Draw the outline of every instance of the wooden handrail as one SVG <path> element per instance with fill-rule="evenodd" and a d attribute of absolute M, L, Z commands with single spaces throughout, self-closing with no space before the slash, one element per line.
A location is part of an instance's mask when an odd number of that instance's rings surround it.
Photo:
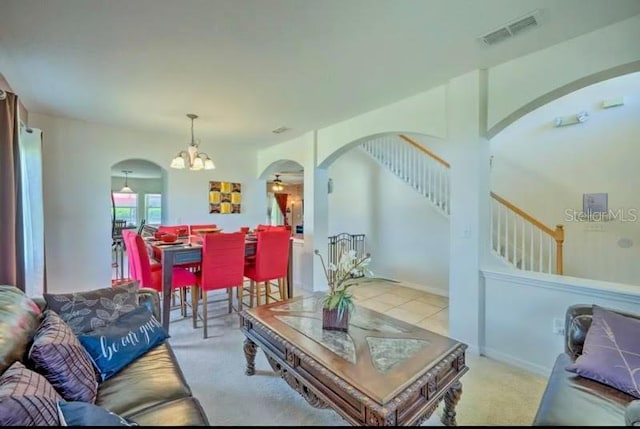
<path fill-rule="evenodd" d="M 497 201 L 549 235 L 556 241 L 556 274 L 563 274 L 563 252 L 564 232 L 563 225 L 556 225 L 555 229 L 550 228 L 524 211 L 505 199 L 492 192 L 489 195 Z"/>
<path fill-rule="evenodd" d="M 555 231 L 524 211 L 505 199 L 499 196 L 493 192 L 491 192 L 491 197 L 528 221 L 549 235 L 555 238 Z"/>
<path fill-rule="evenodd" d="M 446 161 L 434 153 L 424 147 L 414 140 L 407 136 L 403 134 L 399 134 L 399 137 L 406 141 L 420 151 L 426 154 L 432 158 L 436 161 L 448 168 L 450 168 L 450 164 Z"/>

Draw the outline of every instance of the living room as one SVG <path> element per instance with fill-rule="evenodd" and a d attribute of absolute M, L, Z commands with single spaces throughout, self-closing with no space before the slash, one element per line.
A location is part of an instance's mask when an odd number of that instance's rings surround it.
<path fill-rule="evenodd" d="M 579 27 L 570 11 L 564 9 L 548 19 L 567 19 L 563 34 L 543 40 L 541 28 L 508 41 L 501 52 L 483 50 L 482 60 L 466 68 L 379 96 L 378 101 L 354 105 L 320 121 L 298 121 L 293 134 L 273 135 L 270 130 L 282 124 L 282 116 L 273 115 L 260 124 L 268 137 L 257 139 L 251 134 L 233 138 L 232 119 L 242 112 L 228 112 L 227 120 L 220 119 L 231 104 L 189 92 L 173 91 L 175 77 L 188 74 L 190 80 L 214 81 L 216 65 L 196 62 L 176 54 L 170 61 L 160 60 L 153 72 L 162 75 L 152 85 L 145 79 L 150 73 L 140 64 L 158 42 L 147 40 L 127 57 L 137 71 L 113 64 L 114 59 L 125 53 L 123 40 L 112 40 L 109 29 L 94 26 L 88 35 L 69 25 L 65 32 L 55 20 L 26 35 L 21 19 L 61 15 L 64 8 L 6 1 L 11 19 L 0 41 L 0 70 L 28 108 L 28 126 L 43 130 L 47 291 L 61 293 L 104 287 L 110 281 L 110 238 L 103 233 L 109 222 L 110 165 L 127 158 L 145 159 L 164 167 L 189 140 L 183 113 L 196 109 L 201 117 L 196 129 L 202 137 L 201 148 L 216 159 L 216 169 L 207 176 L 167 169 L 167 219 L 206 223 L 212 220 L 230 230 L 262 222 L 266 205 L 264 173 L 273 163 L 291 159 L 304 167 L 304 244 L 302 281 L 311 289 L 322 290 L 327 284 L 313 249 L 327 247 L 326 237 L 354 224 L 333 208 L 325 184 L 337 163 L 349 156 L 349 151 L 373 136 L 404 132 L 446 141 L 451 170 L 451 213 L 442 238 L 449 256 L 448 272 L 424 283 L 449 299 L 449 335 L 469 345 L 469 351 L 546 378 L 563 344 L 563 336 L 552 334 L 553 319 L 563 318 L 566 308 L 580 301 L 633 311 L 640 301 L 638 290 L 632 286 L 549 275 L 538 275 L 506 270 L 491 259 L 488 243 L 489 141 L 516 119 L 564 93 L 611 77 L 638 71 L 638 11 L 634 2 L 621 3 L 614 8 L 602 7 L 603 2 L 589 2 L 592 27 Z M 235 216 L 208 214 L 206 186 L 209 180 L 224 180 L 243 183 L 243 211 Z M 481 27 L 476 36 L 533 9 L 550 7 L 551 3 L 530 1 L 496 15 Z M 100 66 L 88 69 L 63 48 L 80 49 L 79 38 L 87 38 L 86 59 Z M 89 27 L 92 14 L 113 10 L 72 8 L 85 18 L 83 25 Z M 270 85 L 293 77 L 267 70 L 263 71 Z M 171 12 L 155 11 L 156 15 L 186 14 L 190 7 L 171 4 Z M 415 244 L 395 250 L 399 255 L 424 255 Z M 165 31 L 161 36 L 162 45 L 187 47 Z M 59 46 L 47 48 L 29 38 L 65 40 Z M 320 94 L 298 87 L 302 94 L 296 103 L 312 100 Z M 416 236 L 431 237 L 418 222 L 409 226 Z M 350 98 L 363 99 L 359 94 L 373 89 L 353 87 Z M 100 50 L 100 33 L 116 45 Z M 39 68 L 33 56 L 52 53 Z M 119 89 L 129 76 L 134 83 L 129 91 Z M 253 31 L 272 29 L 272 20 L 257 26 Z M 92 86 L 101 74 L 116 78 Z M 247 25 L 227 3 L 224 10 Z M 234 62 L 246 73 L 261 66 L 241 67 L 242 61 Z M 129 35 L 140 36 L 151 20 Z M 335 180 L 335 187 L 346 187 L 344 180 Z M 31 78 L 28 71 L 35 68 L 40 74 Z M 505 4 L 488 2 L 482 9 Z M 402 279 L 415 284 L 418 276 Z M 250 97 L 246 90 L 233 96 Z M 408 3 L 404 20 L 412 14 Z M 160 111 L 152 110 L 157 104 L 166 106 Z M 347 9 L 363 6 L 354 1 Z M 335 15 L 349 16 L 336 8 Z M 287 2 L 273 2 L 278 8 Z"/>

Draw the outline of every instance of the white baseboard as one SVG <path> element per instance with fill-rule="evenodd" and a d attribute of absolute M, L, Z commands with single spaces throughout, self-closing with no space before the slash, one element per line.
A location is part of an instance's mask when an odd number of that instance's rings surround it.
<path fill-rule="evenodd" d="M 483 347 L 480 353 L 482 355 L 496 360 L 497 361 L 513 366 L 543 377 L 549 377 L 552 369 L 537 365 L 531 363 L 494 349 Z"/>
<path fill-rule="evenodd" d="M 396 282 L 401 286 L 407 287 L 413 289 L 430 293 L 448 298 L 448 286 L 446 290 L 443 289 L 425 285 L 420 285 L 404 281 L 389 279 Z"/>

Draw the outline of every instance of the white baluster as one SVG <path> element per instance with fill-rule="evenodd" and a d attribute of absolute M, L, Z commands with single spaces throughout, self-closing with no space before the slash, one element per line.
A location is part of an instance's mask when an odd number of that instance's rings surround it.
<path fill-rule="evenodd" d="M 534 227 L 533 229 L 533 224 L 529 224 L 530 236 L 530 257 L 529 270 L 534 271 L 534 243 L 533 245 L 534 239 L 533 233 Z"/>
<path fill-rule="evenodd" d="M 525 264 L 525 222 L 524 218 L 521 217 L 521 254 L 520 256 L 521 266 L 520 268 L 524 270 L 526 269 Z"/>
<path fill-rule="evenodd" d="M 497 210 L 497 241 L 497 249 L 496 249 L 501 256 L 501 241 L 502 232 L 501 234 L 502 226 L 501 228 L 502 223 L 501 220 L 502 216 L 501 215 L 502 211 L 501 209 L 501 205 L 496 203 L 494 199 L 494 205 L 496 206 Z"/>
<path fill-rule="evenodd" d="M 515 265 L 517 261 L 517 225 L 516 227 L 517 216 L 515 212 L 513 214 L 513 250 L 512 263 Z"/>
<path fill-rule="evenodd" d="M 548 273 L 552 273 L 552 251 L 553 253 L 552 241 L 551 236 L 547 235 L 548 247 L 548 251 L 549 255 L 548 260 Z"/>

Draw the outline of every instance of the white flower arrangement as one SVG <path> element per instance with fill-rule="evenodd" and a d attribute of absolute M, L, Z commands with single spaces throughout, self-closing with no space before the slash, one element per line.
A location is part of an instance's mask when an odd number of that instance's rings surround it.
<path fill-rule="evenodd" d="M 352 311 L 354 306 L 352 300 L 353 296 L 349 290 L 350 287 L 358 283 L 364 275 L 370 277 L 373 275 L 368 266 L 372 256 L 368 253 L 361 257 L 357 257 L 355 250 L 343 251 L 339 258 L 337 265 L 333 263 L 329 263 L 327 267 L 323 258 L 317 248 L 314 253 L 320 257 L 327 282 L 329 287 L 329 291 L 322 301 L 323 307 L 329 310 L 338 309 L 338 317 L 341 318 L 344 311 Z"/>

